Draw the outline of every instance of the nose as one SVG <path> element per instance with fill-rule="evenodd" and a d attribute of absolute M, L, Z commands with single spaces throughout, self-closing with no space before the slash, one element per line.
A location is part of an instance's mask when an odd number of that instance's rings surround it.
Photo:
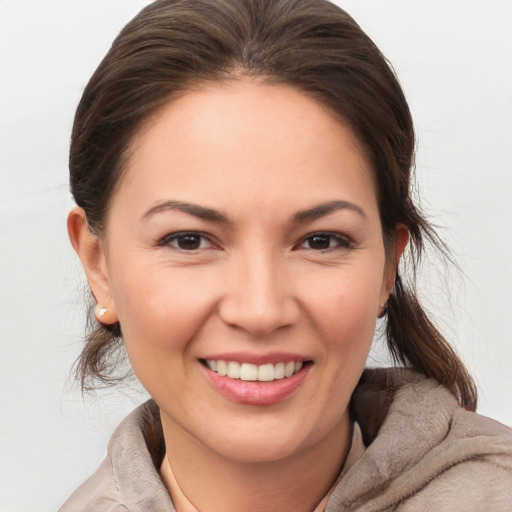
<path fill-rule="evenodd" d="M 277 261 L 270 255 L 259 252 L 241 258 L 231 269 L 226 280 L 226 291 L 219 305 L 219 314 L 222 320 L 228 325 L 242 329 L 255 336 L 266 336 L 281 328 L 295 324 L 299 317 L 299 306 L 293 294 L 293 284 L 286 271 L 286 265 Z"/>

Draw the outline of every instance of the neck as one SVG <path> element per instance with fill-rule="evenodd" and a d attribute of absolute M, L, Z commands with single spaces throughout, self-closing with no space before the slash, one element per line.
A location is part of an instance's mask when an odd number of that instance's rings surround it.
<path fill-rule="evenodd" d="M 343 422 L 328 436 L 313 446 L 280 460 L 265 462 L 249 462 L 231 459 L 213 452 L 163 419 L 164 434 L 167 450 L 161 470 L 162 479 L 170 494 L 178 512 L 233 512 L 243 510 L 255 512 L 316 512 L 324 509 L 329 491 L 338 477 L 350 446 L 352 429 L 348 414 Z"/>

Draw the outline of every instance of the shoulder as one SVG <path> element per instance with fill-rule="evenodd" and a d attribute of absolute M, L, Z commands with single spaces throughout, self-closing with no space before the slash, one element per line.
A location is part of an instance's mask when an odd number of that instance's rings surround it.
<path fill-rule="evenodd" d="M 370 445 L 383 430 L 393 432 L 403 430 L 402 435 L 408 435 L 407 431 L 411 431 L 412 436 L 421 436 L 421 438 L 441 441 L 449 432 L 451 437 L 472 438 L 481 435 L 487 437 L 502 436 L 509 437 L 512 433 L 512 429 L 498 422 L 462 408 L 452 394 L 440 383 L 411 370 L 399 368 L 365 370 L 352 398 L 351 409 L 352 415 L 362 427 L 365 444 Z"/>
<path fill-rule="evenodd" d="M 512 511 L 512 429 L 493 420 L 461 408 L 453 396 L 439 383 L 410 372 L 401 372 L 397 380 L 395 372 L 378 371 L 365 376 L 354 398 L 353 410 L 357 420 L 366 432 L 367 451 L 342 480 L 338 493 L 340 501 L 352 503 L 353 508 L 342 508 L 342 510 L 384 511 L 388 510 L 413 511 Z"/>
<path fill-rule="evenodd" d="M 137 408 L 121 423 L 112 436 L 109 443 L 106 457 L 95 473 L 84 482 L 63 505 L 59 512 L 120 512 L 124 511 L 137 512 L 157 511 L 162 512 L 174 512 L 172 503 L 159 475 L 158 468 L 165 449 L 164 445 L 158 408 L 153 401 L 149 401 Z"/>
<path fill-rule="evenodd" d="M 429 456 L 431 468 L 435 471 L 435 465 L 439 466 L 436 477 L 422 490 L 410 500 L 410 510 L 415 510 L 415 503 L 421 501 L 428 503 L 436 509 L 455 510 L 504 512 L 512 510 L 512 430 L 504 425 L 484 416 L 458 408 L 452 418 L 449 434 Z"/>
<path fill-rule="evenodd" d="M 428 510 L 447 511 L 484 512 L 508 512 L 512 510 L 512 477 L 511 456 L 502 453 L 496 456 L 482 454 L 472 459 L 467 459 L 444 470 L 423 488 L 406 499 L 402 503 L 397 509 L 401 512 Z"/>
<path fill-rule="evenodd" d="M 473 511 L 506 512 L 512 510 L 512 430 L 493 420 L 459 408 L 453 416 L 447 437 L 425 455 L 418 465 L 418 472 L 423 475 L 424 482 L 419 481 L 416 490 L 409 495 L 398 509 L 404 512 L 408 511 L 429 510 L 450 511 L 463 510 L 469 512 Z"/>
<path fill-rule="evenodd" d="M 98 468 L 71 496 L 62 506 L 58 512 L 96 512 L 101 510 L 103 512 L 126 512 L 126 507 L 119 501 L 119 491 L 116 487 L 111 468 L 110 458 L 108 456 Z"/>

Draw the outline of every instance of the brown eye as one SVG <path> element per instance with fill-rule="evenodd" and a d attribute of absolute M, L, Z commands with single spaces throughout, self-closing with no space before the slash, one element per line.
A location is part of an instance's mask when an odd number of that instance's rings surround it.
<path fill-rule="evenodd" d="M 342 236 L 337 234 L 323 233 L 313 233 L 305 238 L 302 243 L 300 247 L 318 251 L 336 248 L 348 248 L 350 244 L 349 240 Z"/>
<path fill-rule="evenodd" d="M 198 233 L 175 233 L 167 236 L 161 241 L 159 245 L 164 246 L 168 246 L 185 251 L 193 251 L 208 248 L 212 245 L 206 237 Z"/>
<path fill-rule="evenodd" d="M 201 244 L 201 236 L 188 234 L 186 235 L 182 235 L 176 238 L 176 243 L 179 248 L 185 250 L 195 250 L 199 248 Z"/>
<path fill-rule="evenodd" d="M 331 244 L 331 236 L 327 235 L 312 235 L 307 241 L 309 248 L 317 250 L 321 250 L 329 248 Z"/>

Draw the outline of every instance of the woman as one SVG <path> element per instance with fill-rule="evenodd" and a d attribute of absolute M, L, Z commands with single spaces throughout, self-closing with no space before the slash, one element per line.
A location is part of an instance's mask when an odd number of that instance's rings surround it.
<path fill-rule="evenodd" d="M 155 1 L 124 28 L 87 86 L 75 116 L 70 155 L 71 187 L 77 206 L 68 217 L 69 237 L 83 264 L 95 302 L 95 329 L 90 333 L 78 365 L 83 388 L 115 379 L 119 350 L 125 348 L 134 372 L 153 399 L 126 418 L 112 438 L 107 458 L 93 476 L 68 500 L 61 510 L 293 511 L 376 510 L 507 510 L 511 508 L 512 436 L 508 428 L 475 414 L 476 391 L 469 373 L 418 303 L 412 283 L 403 280 L 397 266 L 405 250 L 416 265 L 425 239 L 443 247 L 411 199 L 410 176 L 414 150 L 413 124 L 401 88 L 381 53 L 348 15 L 330 3 L 317 0 Z M 379 317 L 383 318 L 390 352 L 406 369 L 363 371 Z"/>

